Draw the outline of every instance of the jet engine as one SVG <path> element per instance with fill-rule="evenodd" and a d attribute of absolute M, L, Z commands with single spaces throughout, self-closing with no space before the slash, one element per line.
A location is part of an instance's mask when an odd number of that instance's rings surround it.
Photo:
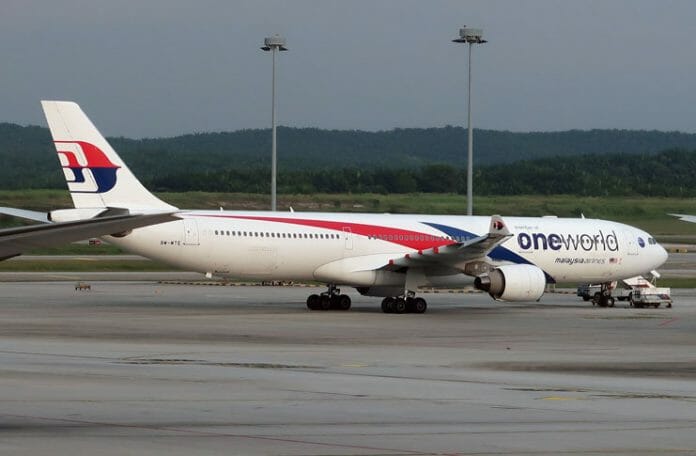
<path fill-rule="evenodd" d="M 546 283 L 546 278 L 544 272 L 536 266 L 523 264 L 516 265 L 503 265 L 475 278 L 474 285 L 477 289 L 488 292 L 495 300 L 512 301 L 537 301 L 544 294 Z"/>

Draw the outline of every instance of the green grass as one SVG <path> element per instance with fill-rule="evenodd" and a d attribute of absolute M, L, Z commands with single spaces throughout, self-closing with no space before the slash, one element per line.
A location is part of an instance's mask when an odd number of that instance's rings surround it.
<path fill-rule="evenodd" d="M 128 253 L 116 246 L 105 243 L 97 246 L 88 245 L 83 243 L 74 243 L 58 247 L 34 249 L 26 253 L 32 255 L 114 255 Z"/>
<path fill-rule="evenodd" d="M 696 278 L 662 278 L 657 281 L 657 287 L 685 288 L 696 288 Z"/>

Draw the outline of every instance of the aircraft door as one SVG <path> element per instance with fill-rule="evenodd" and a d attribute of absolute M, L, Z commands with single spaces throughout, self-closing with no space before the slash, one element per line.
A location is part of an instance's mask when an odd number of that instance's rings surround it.
<path fill-rule="evenodd" d="M 343 229 L 343 233 L 345 240 L 345 249 L 348 250 L 352 250 L 353 248 L 353 241 L 352 232 L 350 228 L 351 227 L 344 227 Z"/>
<path fill-rule="evenodd" d="M 197 223 L 196 219 L 192 218 L 183 218 L 184 228 L 184 245 L 199 245 L 199 235 L 198 230 Z"/>

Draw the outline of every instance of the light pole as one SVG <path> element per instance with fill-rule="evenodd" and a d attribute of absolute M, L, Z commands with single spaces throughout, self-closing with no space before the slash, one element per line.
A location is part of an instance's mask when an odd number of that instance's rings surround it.
<path fill-rule="evenodd" d="M 277 34 L 272 37 L 268 37 L 264 39 L 264 45 L 260 48 L 265 51 L 272 51 L 272 136 L 272 160 L 271 195 L 271 210 L 276 212 L 276 193 L 277 165 L 276 142 L 276 111 L 275 88 L 275 61 L 277 51 L 287 51 L 285 38 L 281 37 Z"/>
<path fill-rule="evenodd" d="M 471 73 L 472 75 L 471 63 L 472 45 L 486 43 L 487 41 L 482 39 L 482 29 L 469 28 L 465 26 L 459 30 L 460 37 L 451 41 L 458 43 L 469 43 L 468 64 L 468 94 L 467 98 L 468 102 L 468 152 L 467 175 L 467 215 L 473 215 L 473 134 L 471 116 Z"/>

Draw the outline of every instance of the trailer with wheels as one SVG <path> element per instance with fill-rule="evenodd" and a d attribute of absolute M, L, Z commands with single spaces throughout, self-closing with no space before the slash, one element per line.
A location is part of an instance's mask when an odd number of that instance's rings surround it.
<path fill-rule="evenodd" d="M 647 287 L 646 287 L 632 289 L 629 299 L 632 307 L 639 308 L 649 307 L 658 308 L 664 303 L 668 309 L 672 307 L 671 288 Z"/>

